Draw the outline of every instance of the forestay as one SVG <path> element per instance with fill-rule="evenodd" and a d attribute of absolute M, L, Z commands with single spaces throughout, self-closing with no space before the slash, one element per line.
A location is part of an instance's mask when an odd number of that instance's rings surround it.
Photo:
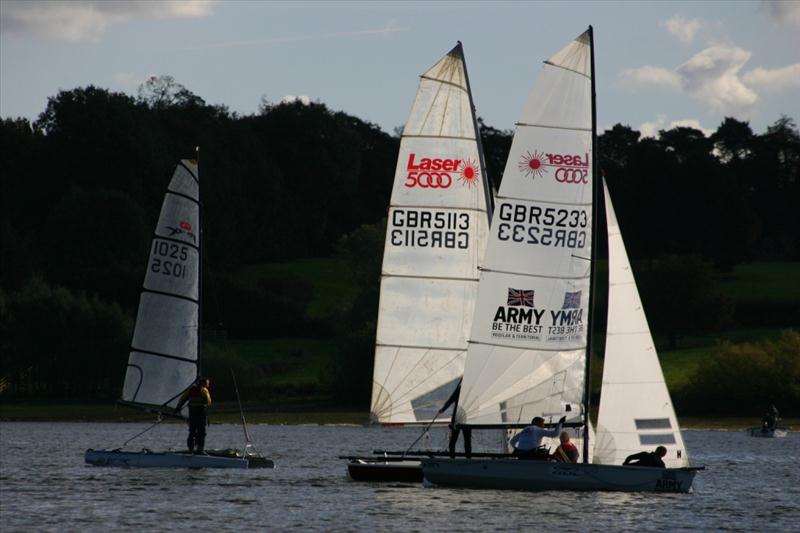
<path fill-rule="evenodd" d="M 590 39 L 587 31 L 546 61 L 518 122 L 496 203 L 470 338 L 457 421 L 465 425 L 526 423 L 535 416 L 568 417 L 568 421 L 583 421 L 582 399 L 584 390 L 592 241 L 592 124 Z"/>
<path fill-rule="evenodd" d="M 382 272 L 371 407 L 371 420 L 382 423 L 423 423 L 431 420 L 461 378 L 477 288 L 478 266 L 482 258 L 488 231 L 487 189 L 462 49 L 460 44 L 421 76 L 417 94 L 402 136 L 389 211 Z"/>
<path fill-rule="evenodd" d="M 604 464 L 621 464 L 627 456 L 645 450 L 651 450 L 660 445 L 666 446 L 668 452 L 664 460 L 668 468 L 689 466 L 689 460 L 636 285 L 608 189 L 604 182 L 605 203 L 608 232 L 609 262 L 609 286 L 607 330 L 602 388 L 598 417 L 597 437 L 594 450 L 594 462 Z"/>
<path fill-rule="evenodd" d="M 198 376 L 198 346 L 200 255 L 200 222 L 199 181 L 196 163 L 184 160 L 176 168 L 164 199 L 152 243 L 133 336 L 122 396 L 122 402 L 160 411 L 171 411 L 177 403 L 178 397 Z"/>

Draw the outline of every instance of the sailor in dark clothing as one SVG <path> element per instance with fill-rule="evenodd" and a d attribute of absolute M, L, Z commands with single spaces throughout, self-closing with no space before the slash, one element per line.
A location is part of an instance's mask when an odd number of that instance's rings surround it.
<path fill-rule="evenodd" d="M 188 449 L 190 453 L 202 454 L 204 450 L 204 444 L 206 435 L 207 417 L 206 410 L 211 404 L 211 398 L 209 390 L 210 381 L 206 378 L 198 378 L 198 380 L 183 393 L 176 407 L 175 412 L 179 412 L 183 405 L 188 401 L 189 411 L 189 433 L 187 441 Z"/>
<path fill-rule="evenodd" d="M 451 457 L 455 457 L 455 450 L 460 430 L 463 433 L 464 439 L 464 450 L 467 458 L 471 458 L 471 428 L 462 427 L 456 426 L 456 416 L 461 386 L 461 379 L 458 384 L 451 395 L 445 403 L 438 413 L 441 414 L 447 410 L 452 405 L 454 405 L 451 421 L 449 425 L 450 430 L 449 451 Z"/>
<path fill-rule="evenodd" d="M 771 404 L 762 419 L 762 432 L 771 431 L 775 429 L 779 418 L 779 414 L 777 408 L 772 404 Z"/>
<path fill-rule="evenodd" d="M 642 466 L 662 468 L 666 468 L 665 464 L 662 459 L 666 455 L 667 451 L 664 446 L 658 446 L 654 452 L 642 452 L 628 456 L 624 461 L 623 465 Z"/>

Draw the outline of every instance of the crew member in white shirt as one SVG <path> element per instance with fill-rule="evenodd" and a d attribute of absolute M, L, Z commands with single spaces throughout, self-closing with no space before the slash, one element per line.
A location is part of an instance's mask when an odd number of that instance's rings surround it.
<path fill-rule="evenodd" d="M 522 459 L 541 459 L 546 460 L 548 456 L 548 450 L 540 451 L 541 442 L 543 437 L 556 437 L 560 434 L 562 426 L 566 419 L 565 415 L 559 420 L 557 426 L 551 429 L 544 428 L 544 418 L 536 416 L 532 419 L 531 424 L 510 439 L 510 443 L 514 450 L 513 454 Z"/>

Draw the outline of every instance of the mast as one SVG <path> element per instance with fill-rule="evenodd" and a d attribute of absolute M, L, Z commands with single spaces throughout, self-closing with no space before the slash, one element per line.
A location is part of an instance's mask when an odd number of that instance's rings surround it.
<path fill-rule="evenodd" d="M 486 168 L 485 160 L 480 131 L 477 121 L 476 111 L 471 90 L 466 62 L 464 56 L 462 43 L 457 40 L 457 48 L 461 56 L 464 70 L 465 79 L 474 128 L 478 147 L 479 160 L 484 188 L 486 209 L 489 223 L 491 225 L 494 204 Z"/>
<path fill-rule="evenodd" d="M 199 232 L 198 241 L 199 245 L 198 284 L 198 302 L 197 347 L 197 360 L 196 364 L 197 370 L 197 379 L 202 375 L 202 350 L 203 298 L 203 282 L 204 260 L 205 255 L 204 250 L 203 204 L 202 185 L 199 173 L 200 151 L 200 147 L 196 146 L 197 179 L 198 185 L 198 220 Z"/>
<path fill-rule="evenodd" d="M 590 52 L 592 135 L 592 202 L 593 206 L 592 215 L 592 230 L 590 272 L 590 284 L 587 321 L 588 326 L 587 330 L 584 396 L 583 400 L 584 409 L 583 462 L 588 464 L 589 450 L 590 401 L 591 395 L 591 369 L 593 312 L 596 284 L 595 280 L 597 268 L 596 253 L 597 248 L 596 241 L 598 224 L 597 219 L 598 196 L 597 151 L 595 72 L 595 61 L 593 35 L 593 28 L 590 24 L 588 31 Z"/>

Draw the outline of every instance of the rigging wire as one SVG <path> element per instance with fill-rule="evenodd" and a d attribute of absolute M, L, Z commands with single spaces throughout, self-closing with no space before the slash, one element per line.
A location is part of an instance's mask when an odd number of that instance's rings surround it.
<path fill-rule="evenodd" d="M 123 449 L 126 445 L 140 436 L 152 430 L 165 419 L 159 414 L 155 423 L 141 432 L 127 440 L 119 449 Z"/>

